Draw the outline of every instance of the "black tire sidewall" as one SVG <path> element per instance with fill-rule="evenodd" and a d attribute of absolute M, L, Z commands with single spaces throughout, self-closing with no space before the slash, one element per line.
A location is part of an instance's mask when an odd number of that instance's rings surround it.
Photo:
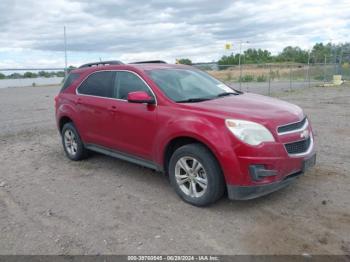
<path fill-rule="evenodd" d="M 170 160 L 168 173 L 171 184 L 175 190 L 178 195 L 186 202 L 196 206 L 204 206 L 209 205 L 215 202 L 220 198 L 221 198 L 224 192 L 224 181 L 222 173 L 219 165 L 217 161 L 211 152 L 207 148 L 200 144 L 190 144 L 181 147 L 176 150 L 173 154 Z M 175 174 L 175 166 L 177 162 L 180 158 L 186 156 L 192 157 L 196 159 L 201 163 L 205 170 L 207 175 L 208 183 L 206 191 L 203 196 L 197 198 L 191 197 L 187 195 L 183 192 L 179 186 L 176 181 Z"/>
<path fill-rule="evenodd" d="M 71 123 L 67 123 L 63 126 L 61 134 L 63 147 L 67 157 L 72 160 L 74 161 L 78 161 L 84 158 L 85 158 L 86 152 L 82 141 L 79 134 L 76 129 L 73 123 L 69 122 Z M 71 130 L 74 134 L 77 140 L 78 147 L 77 148 L 77 152 L 74 156 L 70 154 L 69 153 L 66 148 L 65 142 L 64 141 L 64 137 L 65 133 L 67 130 Z"/>

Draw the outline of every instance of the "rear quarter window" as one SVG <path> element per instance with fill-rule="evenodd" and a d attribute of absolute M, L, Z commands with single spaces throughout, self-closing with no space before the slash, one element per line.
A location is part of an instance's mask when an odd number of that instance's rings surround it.
<path fill-rule="evenodd" d="M 70 73 L 66 79 L 65 79 L 62 87 L 60 91 L 61 92 L 68 88 L 72 83 L 80 77 L 81 76 L 77 73 Z"/>
<path fill-rule="evenodd" d="M 78 92 L 79 94 L 96 96 L 103 97 L 109 97 L 109 98 L 113 97 L 113 84 L 115 76 L 115 72 L 111 71 L 97 71 L 93 73 L 86 79 L 84 81 L 78 88 Z"/>

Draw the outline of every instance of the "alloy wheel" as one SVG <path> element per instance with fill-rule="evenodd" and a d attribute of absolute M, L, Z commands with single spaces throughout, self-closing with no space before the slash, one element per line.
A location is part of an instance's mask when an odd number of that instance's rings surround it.
<path fill-rule="evenodd" d="M 205 170 L 202 164 L 196 159 L 192 157 L 186 156 L 180 158 L 177 162 L 175 166 L 175 175 L 176 181 L 180 189 L 188 196 L 197 198 L 203 196 L 206 191 L 208 183 L 207 175 Z"/>
<path fill-rule="evenodd" d="M 75 156 L 77 154 L 78 148 L 78 144 L 77 139 L 75 134 L 71 129 L 67 129 L 64 134 L 64 141 L 65 147 L 67 151 L 71 156 Z"/>

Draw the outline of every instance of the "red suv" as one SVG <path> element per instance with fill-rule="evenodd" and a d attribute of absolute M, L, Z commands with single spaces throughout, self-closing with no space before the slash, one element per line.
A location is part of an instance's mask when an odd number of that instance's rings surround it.
<path fill-rule="evenodd" d="M 185 201 L 194 205 L 203 206 L 217 201 L 226 191 L 230 199 L 250 199 L 267 194 L 286 186 L 307 169 L 315 164 L 314 138 L 309 120 L 298 106 L 276 99 L 255 94 L 237 91 L 196 68 L 183 65 L 172 65 L 159 61 L 154 61 L 126 64 L 116 61 L 86 64 L 75 70 L 71 71 L 55 101 L 57 125 L 62 137 L 63 146 L 68 159 L 79 160 L 85 158 L 90 150 L 126 160 L 167 174 L 177 194 Z"/>

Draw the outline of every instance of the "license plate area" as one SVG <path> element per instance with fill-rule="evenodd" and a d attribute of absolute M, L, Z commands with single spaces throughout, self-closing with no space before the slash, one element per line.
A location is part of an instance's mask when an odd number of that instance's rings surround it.
<path fill-rule="evenodd" d="M 309 169 L 313 167 L 316 163 L 316 154 L 313 155 L 313 156 L 308 159 L 304 160 L 303 163 L 303 172 L 305 172 Z"/>

